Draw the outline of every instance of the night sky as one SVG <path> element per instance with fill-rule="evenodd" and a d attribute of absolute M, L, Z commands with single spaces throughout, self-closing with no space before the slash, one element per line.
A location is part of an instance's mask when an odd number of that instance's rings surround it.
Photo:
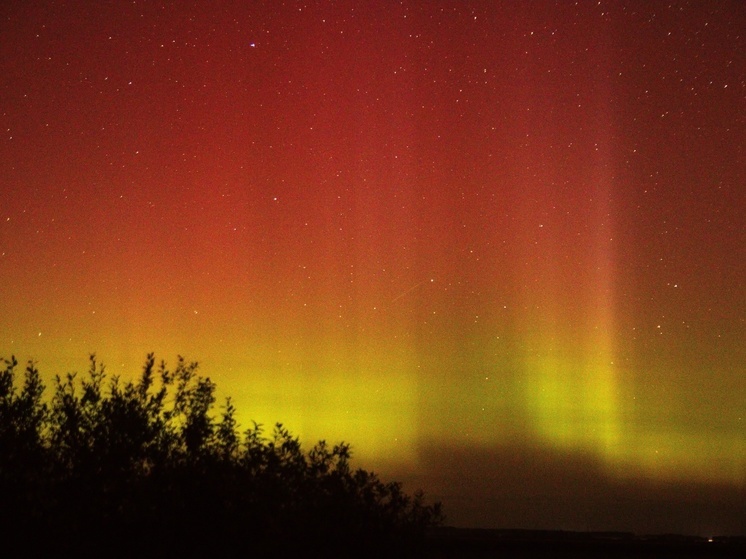
<path fill-rule="evenodd" d="M 95 351 L 110 375 L 136 376 L 148 351 L 173 364 L 179 354 L 198 361 L 224 395 L 233 395 L 243 426 L 281 421 L 307 445 L 320 438 L 351 441 L 357 462 L 443 500 L 449 523 L 466 526 L 746 533 L 746 6 L 741 2 L 241 2 L 143 2 L 5 2 L 0 10 L 0 356 L 36 360 L 44 376 L 86 370 L 88 354 Z"/>

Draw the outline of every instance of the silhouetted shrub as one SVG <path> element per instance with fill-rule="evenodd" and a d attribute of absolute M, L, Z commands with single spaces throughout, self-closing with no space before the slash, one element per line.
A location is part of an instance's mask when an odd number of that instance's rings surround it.
<path fill-rule="evenodd" d="M 79 380 L 75 374 L 55 377 L 53 395 L 47 403 L 42 399 L 45 388 L 33 363 L 27 365 L 21 390 L 16 387 L 17 360 L 11 358 L 0 373 L 0 523 L 5 551 L 24 555 L 72 553 L 105 556 L 160 555 L 286 556 L 290 553 L 341 556 L 414 555 L 426 529 L 441 522 L 440 504 L 426 505 L 422 494 L 406 495 L 399 483 L 384 483 L 375 474 L 350 467 L 350 446 L 344 443 L 332 446 L 322 441 L 305 453 L 298 439 L 279 423 L 268 435 L 256 424 L 242 434 L 238 431 L 234 407 L 229 398 L 215 418 L 215 384 L 197 374 L 198 365 L 180 358 L 172 371 L 163 362 L 156 368 L 154 356 L 149 354 L 138 382 L 122 382 L 116 376 L 106 381 L 104 369 L 91 355 L 88 375 Z"/>

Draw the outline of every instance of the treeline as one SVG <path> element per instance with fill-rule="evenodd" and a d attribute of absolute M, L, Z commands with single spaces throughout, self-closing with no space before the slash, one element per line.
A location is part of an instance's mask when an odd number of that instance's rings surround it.
<path fill-rule="evenodd" d="M 104 368 L 91 355 L 88 375 L 55 377 L 51 398 L 45 397 L 45 387 L 33 362 L 28 362 L 21 380 L 16 359 L 5 360 L 0 381 L 0 555 L 79 554 L 102 556 L 214 556 L 233 557 L 292 556 L 368 556 L 415 555 L 426 529 L 442 521 L 439 504 L 425 505 L 422 493 L 407 496 L 399 483 L 384 483 L 373 473 L 351 467 L 349 444 L 327 445 L 323 440 L 307 451 L 280 423 L 268 434 L 258 424 L 240 433 L 230 399 L 216 410 L 214 382 L 197 374 L 198 364 L 179 358 L 173 371 L 149 355 L 137 382 L 106 377 Z"/>

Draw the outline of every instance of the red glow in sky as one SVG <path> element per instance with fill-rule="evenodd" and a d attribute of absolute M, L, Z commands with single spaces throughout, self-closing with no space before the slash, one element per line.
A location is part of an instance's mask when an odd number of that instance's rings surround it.
<path fill-rule="evenodd" d="M 95 351 L 112 374 L 135 375 L 149 350 L 172 363 L 178 353 L 202 362 L 202 371 L 233 397 L 245 421 L 282 422 L 304 438 L 349 439 L 359 460 L 400 476 L 443 501 L 453 524 L 505 527 L 745 532 L 746 450 L 746 226 L 746 58 L 746 11 L 741 3 L 513 2 L 204 2 L 17 3 L 0 10 L 0 295 L 3 301 L 0 355 L 34 359 L 47 375 L 86 368 L 87 354 Z M 697 504 L 638 514 L 635 496 Z M 715 485 L 722 507 L 709 507 Z"/>

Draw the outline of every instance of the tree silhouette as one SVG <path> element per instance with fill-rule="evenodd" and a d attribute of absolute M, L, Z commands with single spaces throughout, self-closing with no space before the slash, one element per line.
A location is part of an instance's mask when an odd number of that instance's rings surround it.
<path fill-rule="evenodd" d="M 350 445 L 319 442 L 306 452 L 298 439 L 279 423 L 268 435 L 257 423 L 241 434 L 230 398 L 215 412 L 215 383 L 197 374 L 198 364 L 179 358 L 173 371 L 149 353 L 138 381 L 122 382 L 117 376 L 107 379 L 104 368 L 92 354 L 87 375 L 55 376 L 51 400 L 44 401 L 45 388 L 33 361 L 26 366 L 21 389 L 16 386 L 17 360 L 11 358 L 0 373 L 0 529 L 3 538 L 0 550 L 24 555 L 70 553 L 113 556 L 172 556 L 199 553 L 240 557 L 302 555 L 372 556 L 416 553 L 426 529 L 443 521 L 439 504 L 426 505 L 422 492 L 407 496 L 398 482 L 384 483 L 373 473 L 350 467 Z"/>

